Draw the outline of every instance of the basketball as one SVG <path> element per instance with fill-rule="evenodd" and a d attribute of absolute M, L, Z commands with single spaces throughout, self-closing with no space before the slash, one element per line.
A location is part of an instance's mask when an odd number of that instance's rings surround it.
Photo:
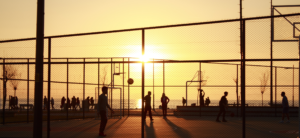
<path fill-rule="evenodd" d="M 133 84 L 134 82 L 135 81 L 131 78 L 129 78 L 127 82 L 129 83 L 127 84 Z"/>

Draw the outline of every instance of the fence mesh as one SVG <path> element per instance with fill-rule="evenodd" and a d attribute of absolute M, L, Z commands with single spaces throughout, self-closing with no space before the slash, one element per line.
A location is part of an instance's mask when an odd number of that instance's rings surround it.
<path fill-rule="evenodd" d="M 228 131 L 223 131 L 221 127 L 214 129 L 222 135 L 228 135 L 237 136 L 242 134 L 241 111 L 241 58 L 240 54 L 241 46 L 240 21 L 227 22 L 154 29 L 145 29 L 145 60 L 144 92 L 145 96 L 151 91 L 151 105 L 153 118 L 172 128 L 173 131 L 166 131 L 165 134 L 172 133 L 182 136 L 193 137 L 186 128 L 201 128 L 200 124 L 207 124 L 214 123 L 219 112 L 219 101 L 227 90 L 228 109 L 225 118 L 237 124 Z M 43 99 L 43 119 L 47 120 L 47 108 L 50 108 L 50 120 L 61 120 L 95 118 L 99 119 L 96 108 L 98 104 L 98 99 L 103 86 L 108 86 L 108 103 L 115 112 L 107 112 L 110 121 L 115 121 L 123 117 L 134 116 L 125 121 L 136 122 L 137 126 L 141 124 L 143 98 L 142 93 L 142 67 L 141 46 L 142 41 L 141 30 L 128 31 L 68 37 L 51 38 L 51 73 L 48 69 L 48 43 L 50 39 L 45 39 L 45 53 L 43 97 L 48 98 L 48 83 L 50 79 L 50 94 L 51 104 L 44 103 L 47 99 Z M 271 41 L 271 18 L 264 19 L 245 20 L 246 46 L 246 58 L 254 61 L 246 61 L 246 84 L 245 88 L 246 106 L 246 115 L 251 117 L 280 116 L 282 108 L 281 101 L 281 91 L 285 92 L 291 108 L 291 116 L 297 116 L 297 108 L 299 104 L 298 93 L 299 63 L 294 59 L 298 58 L 298 42 L 290 42 L 280 43 Z M 5 58 L 0 60 L 1 88 L 0 107 L 3 111 L 4 91 L 5 82 L 7 83 L 5 109 L 6 113 L 5 120 L 1 116 L 0 123 L 7 123 L 33 121 L 34 102 L 35 58 L 34 40 L 25 41 L 1 43 L 0 46 L 6 48 L 1 50 Z M 274 39 L 279 40 L 298 40 L 298 38 L 291 38 L 293 25 L 286 23 L 286 18 L 274 18 Z M 138 131 L 142 133 L 140 128 L 145 128 L 145 134 L 149 137 L 153 136 L 154 128 L 160 126 L 149 122 L 148 113 L 145 126 L 139 126 Z M 162 101 L 163 93 L 170 99 L 167 108 L 167 115 L 172 117 L 163 120 Z M 288 19 L 293 22 L 298 22 L 299 16 L 289 16 Z M 132 85 L 127 82 L 130 77 L 135 81 Z M 273 62 L 271 67 L 271 59 L 279 59 Z M 271 58 L 271 43 L 273 49 Z M 18 103 L 12 100 L 18 98 Z M 211 103 L 206 103 L 208 97 Z M 252 127 L 247 127 L 250 133 Z M 14 76 L 7 76 L 10 72 Z M 124 132 L 128 130 L 119 130 Z"/>

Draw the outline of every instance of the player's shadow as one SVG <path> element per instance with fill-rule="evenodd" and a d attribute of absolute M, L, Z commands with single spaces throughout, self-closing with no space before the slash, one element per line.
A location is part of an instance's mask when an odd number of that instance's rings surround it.
<path fill-rule="evenodd" d="M 168 119 L 166 118 L 165 120 L 166 122 L 178 136 L 182 138 L 191 137 L 192 137 L 190 133 L 188 133 L 190 132 L 178 126 Z"/>
<path fill-rule="evenodd" d="M 155 138 L 156 137 L 153 125 L 153 121 L 152 123 L 151 121 L 149 127 L 146 123 L 145 121 L 145 128 L 146 134 L 146 138 Z"/>

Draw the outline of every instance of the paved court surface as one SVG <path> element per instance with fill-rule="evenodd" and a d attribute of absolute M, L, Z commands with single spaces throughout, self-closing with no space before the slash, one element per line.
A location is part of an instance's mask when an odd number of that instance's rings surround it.
<path fill-rule="evenodd" d="M 154 121 L 152 124 L 147 117 L 145 128 L 145 138 L 165 138 L 169 137 L 176 138 L 186 138 L 191 137 L 200 138 L 216 138 L 220 137 L 225 138 L 238 138 L 242 137 L 242 122 L 241 118 L 233 117 L 227 117 L 228 122 L 216 122 L 214 117 L 204 117 L 184 116 L 180 117 L 174 116 L 169 116 L 166 120 L 161 117 L 154 117 Z M 281 117 L 248 117 L 246 120 L 246 137 L 251 138 L 296 138 L 298 134 L 298 118 L 291 118 L 291 123 L 278 123 Z M 100 120 L 90 119 L 84 119 L 86 120 L 51 121 L 51 129 L 50 136 L 53 138 L 79 138 L 83 137 L 88 138 L 95 138 L 99 137 L 98 134 Z M 116 118 L 109 119 L 106 129 L 107 138 L 116 137 L 123 137 L 134 138 L 141 137 L 141 117 L 126 117 L 121 119 Z M 17 124 L 10 124 L 0 125 L 0 138 L 28 138 L 33 136 L 33 123 L 19 123 Z M 47 133 L 46 128 L 46 122 L 43 122 L 43 134 L 45 138 Z"/>

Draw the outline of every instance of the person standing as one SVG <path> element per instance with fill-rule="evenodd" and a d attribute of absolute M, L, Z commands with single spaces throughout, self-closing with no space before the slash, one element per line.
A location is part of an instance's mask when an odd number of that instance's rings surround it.
<path fill-rule="evenodd" d="M 45 95 L 44 97 L 44 109 L 45 111 L 47 107 L 48 109 L 47 104 L 47 99 Z"/>
<path fill-rule="evenodd" d="M 163 112 L 163 117 L 166 118 L 167 114 L 167 105 L 169 102 L 170 101 L 168 97 L 164 95 L 166 94 L 164 93 L 163 93 L 161 99 L 162 106 Z"/>
<path fill-rule="evenodd" d="M 198 89 L 199 92 L 200 90 L 200 106 L 204 106 L 204 99 L 205 93 L 202 89 Z"/>
<path fill-rule="evenodd" d="M 186 98 L 185 100 L 183 96 L 182 99 L 182 101 L 183 107 L 186 103 Z"/>
<path fill-rule="evenodd" d="M 71 100 L 71 105 L 74 111 L 75 109 L 76 111 L 75 105 L 76 107 L 76 99 L 74 95 Z"/>
<path fill-rule="evenodd" d="M 104 134 L 104 130 L 107 123 L 107 108 L 109 108 L 113 114 L 114 112 L 111 108 L 108 103 L 108 100 L 106 95 L 108 90 L 108 87 L 104 87 L 106 86 L 102 87 L 102 93 L 98 98 L 98 106 L 97 111 L 99 116 L 99 113 L 101 117 L 101 121 L 99 131 L 99 136 L 106 136 L 106 134 Z"/>
<path fill-rule="evenodd" d="M 76 102 L 77 105 L 75 109 L 76 109 L 78 106 L 80 111 L 80 102 L 79 97 L 77 97 Z"/>
<path fill-rule="evenodd" d="M 70 101 L 69 97 L 67 97 L 67 109 L 68 111 L 70 107 L 71 109 Z"/>
<path fill-rule="evenodd" d="M 223 112 L 223 117 L 222 122 L 227 122 L 225 119 L 225 115 L 228 103 L 226 96 L 228 95 L 228 93 L 226 90 L 224 93 L 224 96 L 222 96 L 220 101 L 219 104 L 220 110 L 217 117 L 216 121 L 219 122 L 220 122 L 219 117 Z"/>
<path fill-rule="evenodd" d="M 205 101 L 205 106 L 209 106 L 210 102 L 210 100 L 208 96 Z"/>
<path fill-rule="evenodd" d="M 94 107 L 94 100 L 92 96 L 90 100 L 90 105 L 92 106 L 91 109 L 95 108 Z"/>
<path fill-rule="evenodd" d="M 50 101 L 51 103 L 52 111 L 54 108 L 54 100 L 52 96 Z"/>
<path fill-rule="evenodd" d="M 66 100 L 64 96 L 63 96 L 61 100 L 61 107 L 60 105 L 61 109 L 64 109 L 65 103 Z"/>
<path fill-rule="evenodd" d="M 289 120 L 289 113 L 288 115 L 289 110 L 289 106 L 287 97 L 285 96 L 285 92 L 282 92 L 281 95 L 283 97 L 282 100 L 283 113 L 282 114 L 282 120 L 279 122 L 282 123 L 284 122 L 284 118 L 286 114 L 288 121 L 287 119 L 287 123 L 291 122 Z"/>
<path fill-rule="evenodd" d="M 148 96 L 147 94 L 144 98 L 145 107 L 144 118 L 144 122 L 146 119 L 147 111 L 149 111 L 149 115 L 151 123 L 153 120 L 151 110 L 151 91 L 148 91 Z"/>

